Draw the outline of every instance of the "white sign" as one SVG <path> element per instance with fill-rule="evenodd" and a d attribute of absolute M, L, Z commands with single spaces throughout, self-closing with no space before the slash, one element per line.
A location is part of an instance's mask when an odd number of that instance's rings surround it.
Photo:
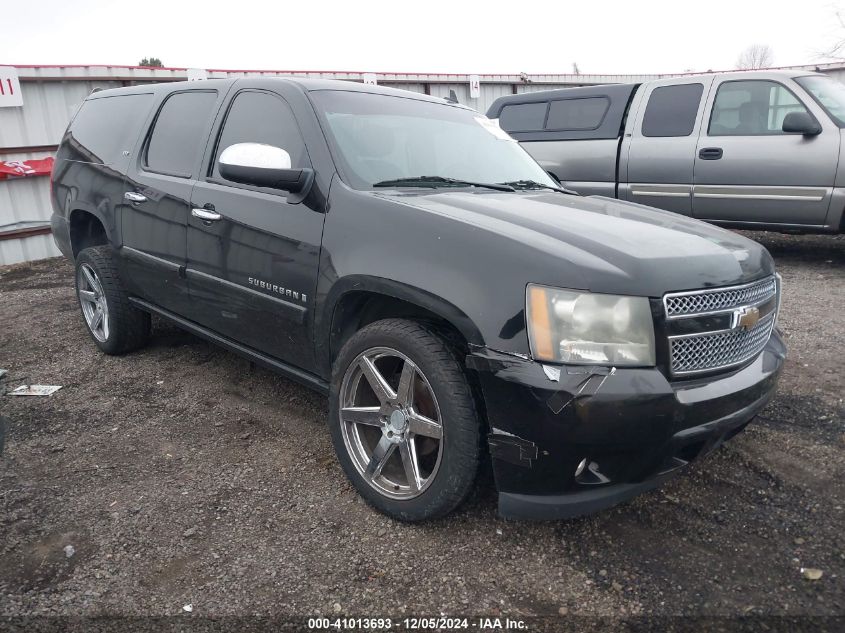
<path fill-rule="evenodd" d="M 480 98 L 480 77 L 477 75 L 469 75 L 470 98 L 475 99 Z"/>
<path fill-rule="evenodd" d="M 367 85 L 377 85 L 377 77 L 375 73 L 365 73 L 362 75 L 363 83 Z"/>
<path fill-rule="evenodd" d="M 206 69 L 198 69 L 192 68 L 187 70 L 187 77 L 188 81 L 193 81 L 206 80 L 208 77 Z"/>
<path fill-rule="evenodd" d="M 9 66 L 0 66 L 0 107 L 19 107 L 23 106 L 23 102 L 21 90 L 16 68 Z"/>

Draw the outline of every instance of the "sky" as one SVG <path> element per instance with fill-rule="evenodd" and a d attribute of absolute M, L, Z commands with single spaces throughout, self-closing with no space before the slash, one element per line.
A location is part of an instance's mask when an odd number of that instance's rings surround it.
<path fill-rule="evenodd" d="M 130 3 L 99 0 L 42 0 L 5 3 L 1 14 L 0 64 L 80 64 L 135 65 L 145 56 L 159 57 L 166 66 L 214 69 L 316 70 L 333 71 L 507 74 L 514 73 L 551 74 L 572 72 L 573 64 L 586 74 L 668 73 L 733 69 L 742 51 L 753 43 L 770 46 L 775 66 L 831 62 L 823 53 L 845 36 L 845 0 L 751 0 L 579 2 L 530 0 L 473 2 L 431 0 L 427 1 L 301 0 L 294 2 L 143 0 Z"/>

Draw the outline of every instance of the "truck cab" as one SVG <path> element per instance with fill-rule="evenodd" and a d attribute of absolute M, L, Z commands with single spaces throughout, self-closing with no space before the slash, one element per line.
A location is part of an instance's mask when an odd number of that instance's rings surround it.
<path fill-rule="evenodd" d="M 685 75 L 638 84 L 598 86 L 532 93 L 498 99 L 488 112 L 546 168 L 568 187 L 585 194 L 612 196 L 732 227 L 807 232 L 841 232 L 845 205 L 845 174 L 840 166 L 841 130 L 845 123 L 845 87 L 822 74 L 780 70 Z"/>

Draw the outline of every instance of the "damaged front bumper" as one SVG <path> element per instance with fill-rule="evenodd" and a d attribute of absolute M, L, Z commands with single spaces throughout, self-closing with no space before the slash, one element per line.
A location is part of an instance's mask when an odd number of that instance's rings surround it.
<path fill-rule="evenodd" d="M 742 429 L 772 398 L 787 350 L 776 330 L 760 355 L 747 366 L 727 374 L 672 383 L 656 368 L 619 369 L 601 367 L 547 366 L 522 357 L 476 347 L 467 358 L 467 366 L 478 373 L 490 428 L 489 443 L 502 517 L 541 519 L 570 518 L 607 508 L 654 487 L 693 460 L 708 453 Z"/>

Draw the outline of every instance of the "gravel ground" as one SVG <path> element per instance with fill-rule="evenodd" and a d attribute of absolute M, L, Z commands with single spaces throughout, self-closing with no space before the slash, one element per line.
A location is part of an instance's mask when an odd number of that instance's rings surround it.
<path fill-rule="evenodd" d="M 219 616 L 465 614 L 518 616 L 572 614 L 611 616 L 845 615 L 845 521 L 845 415 L 841 354 L 845 346 L 845 237 L 749 234 L 771 250 L 786 281 L 781 320 L 790 350 L 778 397 L 746 432 L 660 489 L 597 516 L 564 522 L 530 523 L 504 521 L 496 516 L 494 490 L 484 484 L 466 507 L 448 519 L 423 525 L 393 523 L 361 502 L 336 463 L 326 428 L 327 403 L 318 395 L 168 325 L 157 322 L 151 347 L 124 357 L 102 356 L 88 338 L 73 292 L 71 265 L 60 259 L 0 269 L 0 366 L 10 370 L 4 384 L 61 384 L 64 388 L 49 398 L 0 397 L 0 411 L 11 419 L 0 473 L 0 615 L 148 615 Z M 821 569 L 821 580 L 806 580 L 801 567 Z"/>

